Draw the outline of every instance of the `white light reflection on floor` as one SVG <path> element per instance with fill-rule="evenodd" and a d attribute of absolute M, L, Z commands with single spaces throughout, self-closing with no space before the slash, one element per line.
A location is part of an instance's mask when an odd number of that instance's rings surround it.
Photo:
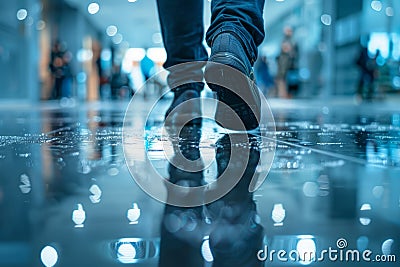
<path fill-rule="evenodd" d="M 127 217 L 130 222 L 128 223 L 131 224 L 138 224 L 139 221 L 138 221 L 141 215 L 141 210 L 139 208 L 137 203 L 133 203 L 133 208 L 129 209 L 127 212 Z"/>
<path fill-rule="evenodd" d="M 124 243 L 120 245 L 119 244 L 117 251 L 117 256 L 119 261 L 123 263 L 133 263 L 135 259 L 136 255 L 136 250 L 134 246 L 130 243 Z"/>
<path fill-rule="evenodd" d="M 57 263 L 58 259 L 58 254 L 55 248 L 51 246 L 47 246 L 43 248 L 40 255 L 41 260 L 44 266 L 48 267 L 52 267 Z"/>
<path fill-rule="evenodd" d="M 100 202 L 101 200 L 102 192 L 98 185 L 94 184 L 89 188 L 89 192 L 92 194 L 89 197 L 90 201 L 94 204 L 96 204 Z"/>
<path fill-rule="evenodd" d="M 21 184 L 19 186 L 20 189 L 23 194 L 27 194 L 30 193 L 31 189 L 31 183 L 28 175 L 24 174 L 23 173 L 20 177 L 20 180 Z"/>
<path fill-rule="evenodd" d="M 72 214 L 72 220 L 75 224 L 75 228 L 83 228 L 84 226 L 83 222 L 84 223 L 86 219 L 86 214 L 83 208 L 83 205 L 79 203 L 78 205 L 77 203 L 77 209 L 74 210 Z"/>
<path fill-rule="evenodd" d="M 310 264 L 315 260 L 316 252 L 316 245 L 314 239 L 313 241 L 313 236 L 299 236 L 299 239 L 297 243 L 296 249 L 300 258 L 300 263 L 304 265 L 306 265 Z"/>
<path fill-rule="evenodd" d="M 158 259 L 159 255 L 159 249 L 160 243 L 159 239 L 148 239 L 148 240 L 140 238 L 121 238 L 113 244 L 114 255 L 119 262 L 125 264 L 129 264 Z M 142 266 L 147 266 L 146 264 Z"/>
<path fill-rule="evenodd" d="M 203 257 L 205 261 L 209 262 L 213 262 L 214 260 L 210 247 L 209 240 L 209 236 L 205 236 L 203 239 L 203 242 L 201 248 L 201 252 Z"/>
<path fill-rule="evenodd" d="M 383 255 L 387 255 L 385 256 L 392 254 L 392 246 L 394 242 L 394 240 L 393 239 L 389 239 L 385 241 L 384 241 L 381 248 Z"/>
<path fill-rule="evenodd" d="M 371 218 L 364 216 L 360 216 L 359 220 L 362 225 L 367 226 L 371 223 Z M 367 203 L 366 203 L 362 205 L 360 209 L 361 212 L 367 212 L 372 210 L 371 205 Z"/>
<path fill-rule="evenodd" d="M 274 222 L 274 226 L 283 226 L 283 222 L 286 216 L 286 212 L 283 206 L 284 205 L 280 203 L 278 204 L 274 204 L 274 207 L 272 211 L 272 219 Z"/>

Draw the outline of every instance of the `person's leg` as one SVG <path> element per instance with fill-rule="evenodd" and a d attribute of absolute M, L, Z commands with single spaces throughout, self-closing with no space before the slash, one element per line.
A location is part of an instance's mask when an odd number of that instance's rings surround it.
<path fill-rule="evenodd" d="M 61 99 L 62 97 L 62 85 L 63 79 L 61 78 L 55 78 L 55 97 L 53 98 L 57 99 Z"/>
<path fill-rule="evenodd" d="M 364 83 L 365 77 L 364 79 L 365 75 L 363 71 L 362 73 L 361 71 L 360 76 L 357 86 L 357 95 L 361 98 L 365 97 L 364 96 Z"/>
<path fill-rule="evenodd" d="M 188 100 L 200 97 L 200 93 L 204 86 L 202 82 L 203 76 L 202 63 L 183 66 L 177 66 L 178 64 L 198 61 L 203 62 L 207 61 L 208 55 L 203 43 L 204 34 L 203 15 L 203 0 L 157 0 L 157 4 L 164 46 L 167 53 L 167 59 L 163 66 L 170 71 L 168 77 L 168 85 L 174 93 L 174 99 L 170 107 L 166 113 L 166 118 L 174 108 Z M 196 115 L 200 115 L 200 104 L 192 106 L 191 111 L 186 109 L 185 112 L 190 112 L 189 116 Z M 170 122 L 174 123 L 175 114 L 171 114 L 173 115 Z"/>
<path fill-rule="evenodd" d="M 277 80 L 278 93 L 278 97 L 281 98 L 285 99 L 288 98 L 287 85 L 285 79 L 281 78 Z"/>
<path fill-rule="evenodd" d="M 203 16 L 203 0 L 157 0 L 157 4 L 163 41 L 167 54 L 167 59 L 164 64 L 164 68 L 169 68 L 177 64 L 196 61 L 207 61 L 208 57 L 207 52 L 203 44 L 204 33 Z M 176 79 L 180 80 L 180 77 L 175 77 L 181 74 L 176 71 L 178 73 L 170 73 L 169 78 L 169 83 L 173 85 Z M 198 75 L 202 78 L 202 73 L 201 69 L 189 70 L 194 75 Z"/>
<path fill-rule="evenodd" d="M 367 76 L 367 88 L 366 97 L 368 100 L 372 100 L 374 96 L 375 91 L 374 88 L 375 84 L 373 74 L 370 74 L 370 72 Z"/>
<path fill-rule="evenodd" d="M 250 0 L 246 1 L 238 0 L 213 0 L 211 6 L 212 17 L 211 18 L 211 24 L 206 35 L 207 42 L 211 48 L 211 54 L 205 72 L 205 79 L 211 89 L 216 92 L 219 101 L 225 104 L 218 105 L 215 117 L 216 121 L 223 127 L 235 130 L 242 130 L 244 124 L 245 130 L 252 130 L 258 127 L 261 114 L 261 103 L 259 91 L 249 79 L 253 79 L 253 65 L 257 58 L 257 48 L 261 43 L 264 37 L 263 12 L 264 0 Z M 232 109 L 238 115 L 239 119 L 231 113 Z"/>
<path fill-rule="evenodd" d="M 263 11 L 265 0 L 249 0 L 245 1 L 239 0 L 213 0 L 211 6 L 212 17 L 211 18 L 211 24 L 207 32 L 206 39 L 209 46 L 212 47 L 212 54 L 225 50 L 238 50 L 233 52 L 240 53 L 239 57 L 247 65 L 253 66 L 253 65 L 257 58 L 257 48 L 262 42 L 265 35 L 264 30 Z M 216 40 L 222 33 L 227 33 L 231 34 L 220 40 Z M 236 47 L 239 43 L 243 49 Z M 230 38 L 231 35 L 236 38 Z M 224 43 L 224 39 L 228 39 Z"/>

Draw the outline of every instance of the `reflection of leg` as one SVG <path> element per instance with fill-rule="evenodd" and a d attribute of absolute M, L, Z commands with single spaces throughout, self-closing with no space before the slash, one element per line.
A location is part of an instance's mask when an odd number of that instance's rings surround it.
<path fill-rule="evenodd" d="M 249 192 L 249 185 L 255 173 L 260 157 L 259 149 L 257 143 L 259 140 L 254 136 L 249 135 L 249 146 L 243 146 L 243 150 L 236 150 L 236 153 L 248 152 L 248 163 L 244 166 L 239 162 L 246 159 L 236 157 L 231 158 L 232 151 L 229 136 L 225 134 L 217 143 L 217 152 L 216 156 L 218 175 L 219 179 L 224 172 L 239 172 L 238 168 L 245 168 L 244 173 L 237 185 L 227 194 L 217 201 L 208 205 L 208 212 L 214 222 L 210 236 L 210 247 L 214 257 L 214 267 L 231 266 L 250 266 L 254 267 L 259 266 L 263 266 L 263 263 L 257 259 L 257 251 L 261 249 L 263 238 L 263 228 L 259 223 L 259 217 L 256 210 L 256 205 L 253 199 L 253 194 Z"/>
<path fill-rule="evenodd" d="M 203 207 L 201 206 L 190 208 L 172 206 L 167 204 L 164 211 L 163 221 L 161 227 L 160 255 L 159 264 L 160 267 L 166 267 L 187 266 L 200 267 L 204 266 L 204 261 L 201 255 L 201 246 L 204 235 L 204 227 L 202 215 Z M 169 177 L 169 182 L 186 187 L 196 187 L 204 184 L 203 175 L 202 171 L 191 172 L 187 170 L 197 160 L 201 159 L 199 145 L 201 135 L 200 128 L 194 127 L 183 127 L 180 132 L 175 134 L 171 139 L 175 155 L 172 159 L 168 169 Z M 168 199 L 176 191 L 172 192 L 168 192 Z M 185 197 L 178 193 L 177 197 L 181 198 Z M 191 198 L 194 197 L 189 194 L 186 197 Z M 197 163 L 202 165 L 200 160 Z"/>
<path fill-rule="evenodd" d="M 158 267 L 170 267 L 183 266 L 204 267 L 204 261 L 201 255 L 201 243 L 203 238 L 203 234 L 201 228 L 201 218 L 199 215 L 200 208 L 192 209 L 179 208 L 167 205 L 165 209 L 161 229 L 160 254 Z"/>
<path fill-rule="evenodd" d="M 214 262 L 213 267 L 251 267 L 264 266 L 264 263 L 257 258 L 257 252 L 262 249 L 263 237 L 263 227 L 259 224 L 254 202 L 244 203 L 245 199 L 241 203 L 230 203 L 222 208 L 220 213 L 220 217 L 213 228 L 213 230 L 210 235 L 210 247 L 214 257 Z"/>

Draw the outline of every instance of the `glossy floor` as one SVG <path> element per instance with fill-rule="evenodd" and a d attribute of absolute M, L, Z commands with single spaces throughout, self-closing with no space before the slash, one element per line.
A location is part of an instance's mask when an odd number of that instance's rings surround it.
<path fill-rule="evenodd" d="M 396 103 L 369 103 L 357 105 L 347 100 L 330 102 L 297 100 L 288 101 L 270 100 L 277 132 L 262 131 L 249 136 L 243 135 L 247 143 L 238 142 L 210 120 L 204 120 L 202 127 L 187 127 L 179 134 L 165 137 L 161 128 L 164 109 L 169 103 L 167 98 L 161 102 L 160 109 L 146 119 L 142 106 L 135 107 L 135 114 L 128 114 L 131 123 L 123 125 L 127 103 L 97 103 L 76 105 L 69 101 L 58 103 L 43 103 L 36 106 L 1 105 L 0 113 L 0 266 L 258 266 L 370 266 L 398 266 L 400 259 L 400 112 Z M 177 207 L 163 204 L 142 191 L 137 182 L 151 178 L 153 170 L 172 183 L 191 187 L 212 184 L 223 171 L 230 170 L 241 179 L 230 192 L 219 199 L 198 207 Z M 200 170 L 179 170 L 180 164 L 175 155 L 179 152 L 189 159 L 204 167 Z M 255 176 L 264 183 L 252 194 L 248 188 Z M 158 198 L 168 200 L 172 196 L 161 190 Z M 192 196 L 182 190 L 178 198 Z M 271 154 L 273 160 L 268 165 L 268 158 Z M 263 154 L 267 156 L 267 161 L 261 160 Z M 232 157 L 238 150 L 240 157 Z M 133 179 L 131 173 L 141 177 Z"/>

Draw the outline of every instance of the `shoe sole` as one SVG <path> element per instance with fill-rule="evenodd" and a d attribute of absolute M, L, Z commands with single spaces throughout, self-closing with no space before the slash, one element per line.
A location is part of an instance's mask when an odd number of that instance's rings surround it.
<path fill-rule="evenodd" d="M 229 66 L 228 63 L 231 59 L 241 62 L 235 56 L 229 53 L 221 53 L 213 56 L 206 66 L 205 73 L 205 79 L 210 89 L 216 92 L 219 101 L 227 105 L 217 105 L 215 117 L 216 122 L 221 126 L 228 129 L 236 131 L 242 131 L 244 126 L 246 131 L 257 129 L 259 125 L 259 121 L 261 114 L 260 105 L 261 107 L 261 101 L 258 89 L 253 82 L 243 73 Z M 241 123 L 237 121 L 236 116 L 232 116 L 231 112 L 232 108 L 240 118 Z M 230 89 L 228 89 L 222 85 L 230 86 Z"/>

